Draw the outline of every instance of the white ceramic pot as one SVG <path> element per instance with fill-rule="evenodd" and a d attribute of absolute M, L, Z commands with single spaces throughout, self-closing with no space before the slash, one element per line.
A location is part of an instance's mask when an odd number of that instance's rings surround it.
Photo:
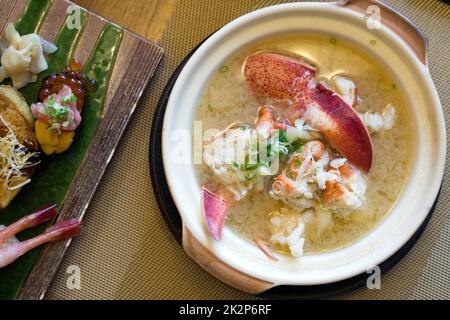
<path fill-rule="evenodd" d="M 445 160 L 446 136 L 442 109 L 426 63 L 426 40 L 412 24 L 392 10 L 379 3 L 383 27 L 375 31 L 367 29 L 364 17 L 366 8 L 374 1 L 354 1 L 348 4 L 300 3 L 279 5 L 252 12 L 229 23 L 213 35 L 198 49 L 185 66 L 174 87 L 169 100 L 164 120 L 162 141 L 164 169 L 171 192 L 184 224 L 183 244 L 185 249 L 200 265 L 220 279 L 235 287 L 256 294 L 276 285 L 316 285 L 340 281 L 365 272 L 370 268 L 383 262 L 395 253 L 409 240 L 426 218 L 436 197 L 442 180 Z M 177 164 L 171 156 L 173 143 L 172 134 L 177 128 L 191 132 L 196 108 L 203 91 L 211 77 L 229 57 L 249 44 L 266 37 L 292 32 L 324 34 L 351 42 L 381 62 L 402 91 L 412 112 L 416 138 L 411 171 L 402 195 L 386 219 L 365 237 L 348 247 L 327 253 L 305 256 L 300 259 L 284 258 L 276 262 L 270 260 L 255 246 L 225 226 L 222 241 L 212 241 L 203 222 L 201 207 L 201 189 L 192 164 Z M 369 45 L 376 32 L 377 46 Z"/>

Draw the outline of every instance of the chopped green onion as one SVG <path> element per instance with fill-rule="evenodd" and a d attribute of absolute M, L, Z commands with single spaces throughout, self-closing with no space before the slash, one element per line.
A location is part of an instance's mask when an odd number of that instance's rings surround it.
<path fill-rule="evenodd" d="M 282 142 L 288 143 L 289 141 L 288 142 L 286 131 L 282 130 L 280 131 L 279 132 L 278 139 L 281 143 Z"/>
<path fill-rule="evenodd" d="M 219 71 L 221 73 L 225 73 L 229 71 L 229 67 L 228 66 L 224 66 L 220 68 Z"/>
<path fill-rule="evenodd" d="M 61 97 L 61 101 L 65 103 L 72 103 L 77 102 L 77 100 L 76 96 L 72 95 L 68 96 Z"/>
<path fill-rule="evenodd" d="M 70 108 L 56 104 L 55 104 L 49 108 L 47 108 L 46 113 L 47 115 L 53 119 L 60 120 L 65 120 L 70 111 Z"/>
<path fill-rule="evenodd" d="M 258 168 L 258 164 L 256 163 L 257 164 L 252 164 L 246 163 L 243 167 L 243 169 L 247 171 L 251 171 L 256 169 Z"/>
<path fill-rule="evenodd" d="M 48 100 L 48 105 L 53 106 L 54 106 L 56 102 L 54 96 L 51 96 Z"/>
<path fill-rule="evenodd" d="M 329 42 L 332 44 L 336 44 L 337 41 L 336 38 L 330 38 Z"/>
<path fill-rule="evenodd" d="M 267 155 L 268 157 L 272 157 L 273 153 L 273 149 L 272 144 L 268 144 L 267 147 Z"/>
<path fill-rule="evenodd" d="M 248 172 L 245 176 L 245 178 L 247 181 L 252 179 L 254 176 L 253 174 L 249 173 Z"/>

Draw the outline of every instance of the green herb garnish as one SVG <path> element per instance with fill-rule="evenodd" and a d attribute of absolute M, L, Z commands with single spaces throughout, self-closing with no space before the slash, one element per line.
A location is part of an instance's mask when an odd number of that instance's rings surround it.
<path fill-rule="evenodd" d="M 245 175 L 245 179 L 248 181 L 252 179 L 253 179 L 254 175 L 250 173 L 248 173 Z"/>
<path fill-rule="evenodd" d="M 208 104 L 208 110 L 212 112 L 213 110 L 212 106 L 210 105 L 212 104 Z"/>
<path fill-rule="evenodd" d="M 267 147 L 267 155 L 268 157 L 272 157 L 273 156 L 273 152 L 272 148 L 273 150 L 272 144 L 268 144 Z"/>
<path fill-rule="evenodd" d="M 332 44 L 336 44 L 337 41 L 336 38 L 330 38 L 329 42 Z"/>
<path fill-rule="evenodd" d="M 53 106 L 55 105 L 56 101 L 54 97 L 55 96 L 51 96 L 48 100 L 48 102 L 47 100 L 48 105 Z"/>
<path fill-rule="evenodd" d="M 287 143 L 289 142 L 287 138 L 287 134 L 286 131 L 282 130 L 278 132 L 278 138 L 279 142 Z"/>
<path fill-rule="evenodd" d="M 220 68 L 219 71 L 221 73 L 225 73 L 229 71 L 229 67 L 228 66 L 224 66 Z"/>
<path fill-rule="evenodd" d="M 77 100 L 76 96 L 72 95 L 70 96 L 65 96 L 61 97 L 61 101 L 65 103 L 73 103 L 77 102 Z"/>
<path fill-rule="evenodd" d="M 374 39 L 370 40 L 370 42 L 371 45 L 376 45 L 377 43 L 378 42 Z"/>
<path fill-rule="evenodd" d="M 247 163 L 243 165 L 243 169 L 247 171 L 251 171 L 257 169 L 259 165 L 258 163 L 253 164 Z"/>
<path fill-rule="evenodd" d="M 70 111 L 70 109 L 71 108 L 55 104 L 54 105 L 47 109 L 47 110 L 46 114 L 53 119 L 60 120 L 65 120 Z"/>
<path fill-rule="evenodd" d="M 294 142 L 291 145 L 291 152 L 295 152 L 295 151 L 299 150 L 303 151 L 304 147 L 303 149 L 305 143 L 303 141 L 299 140 Z"/>

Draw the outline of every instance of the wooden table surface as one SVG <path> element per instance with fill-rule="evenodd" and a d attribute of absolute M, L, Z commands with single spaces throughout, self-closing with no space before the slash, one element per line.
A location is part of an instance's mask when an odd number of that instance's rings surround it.
<path fill-rule="evenodd" d="M 79 5 L 108 19 L 154 42 L 158 42 L 170 20 L 175 8 L 176 0 L 71 0 Z"/>

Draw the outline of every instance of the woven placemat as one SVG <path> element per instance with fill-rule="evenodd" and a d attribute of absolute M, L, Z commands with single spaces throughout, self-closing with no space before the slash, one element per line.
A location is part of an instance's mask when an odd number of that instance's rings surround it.
<path fill-rule="evenodd" d="M 188 257 L 172 236 L 160 213 L 151 187 L 148 158 L 150 126 L 159 97 L 168 79 L 180 61 L 201 40 L 234 18 L 256 9 L 287 1 L 255 0 L 179 0 L 173 18 L 160 43 L 166 50 L 166 55 L 153 80 L 144 95 L 85 217 L 83 235 L 74 240 L 47 296 L 52 299 L 252 299 L 253 297 L 228 287 L 205 272 Z M 381 290 L 361 289 L 340 298 L 353 299 L 382 299 L 441 298 L 450 299 L 450 260 L 449 173 L 447 169 L 436 210 L 425 232 L 410 253 L 395 267 L 382 277 Z M 450 7 L 441 1 L 413 0 L 409 1 L 385 1 L 416 23 L 428 36 L 430 43 L 429 59 L 430 69 L 441 99 L 447 125 L 450 123 L 449 106 L 450 93 L 448 88 L 450 36 L 448 29 L 450 22 Z M 74 265 L 81 269 L 81 289 L 67 289 L 68 268 Z"/>

